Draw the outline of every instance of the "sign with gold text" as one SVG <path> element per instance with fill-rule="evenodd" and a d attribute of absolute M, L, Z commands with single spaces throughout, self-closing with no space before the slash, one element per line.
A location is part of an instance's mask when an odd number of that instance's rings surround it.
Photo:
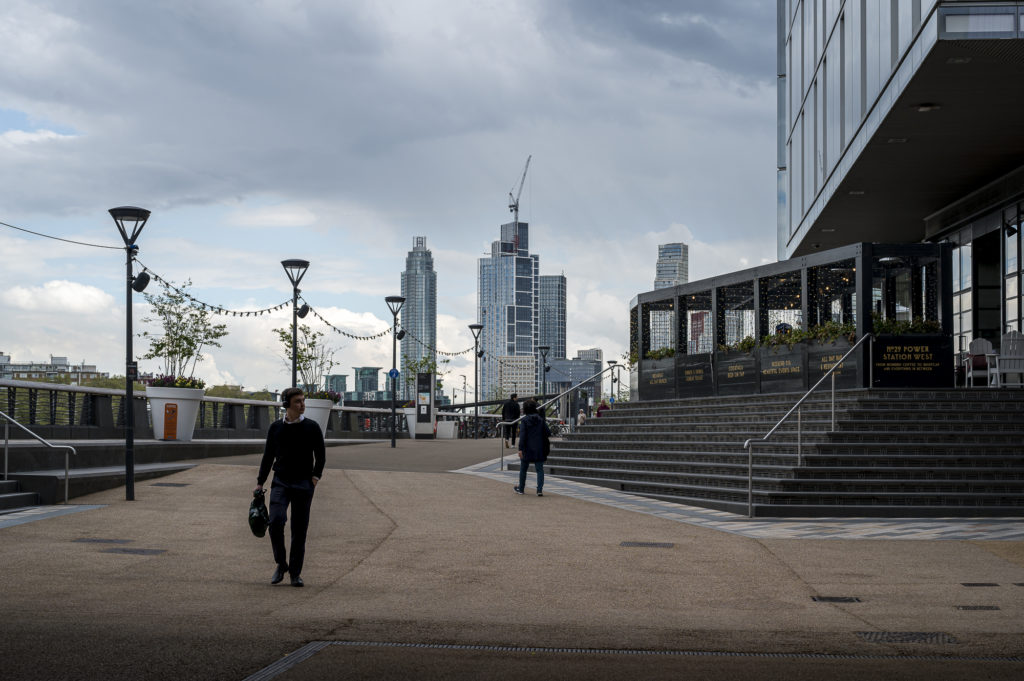
<path fill-rule="evenodd" d="M 756 358 L 753 354 L 742 352 L 717 352 L 716 357 L 716 371 L 717 393 L 722 395 L 733 394 L 753 394 L 758 392 L 758 370 Z"/>
<path fill-rule="evenodd" d="M 942 388 L 953 387 L 954 381 L 952 340 L 951 336 L 927 335 L 905 335 L 901 336 L 877 336 L 873 350 L 873 369 L 874 387 L 909 387 Z"/>
<path fill-rule="evenodd" d="M 805 390 L 806 365 L 805 344 L 796 344 L 792 350 L 785 346 L 759 349 L 761 393 L 794 392 Z"/>
<path fill-rule="evenodd" d="M 810 388 L 850 350 L 851 345 L 845 338 L 831 343 L 809 343 L 807 349 L 808 375 L 808 388 Z M 836 389 L 843 389 L 863 387 L 859 377 L 860 356 L 867 350 L 859 349 L 849 357 L 834 372 Z M 828 388 L 831 384 L 831 378 L 821 387 Z"/>
<path fill-rule="evenodd" d="M 667 358 L 656 360 L 644 360 L 640 361 L 639 391 L 641 400 L 655 400 L 672 399 L 676 397 L 675 358 Z"/>
<path fill-rule="evenodd" d="M 682 398 L 708 396 L 714 394 L 714 386 L 712 365 L 710 352 L 692 355 L 681 355 L 676 357 L 676 365 L 677 387 L 678 396 Z"/>

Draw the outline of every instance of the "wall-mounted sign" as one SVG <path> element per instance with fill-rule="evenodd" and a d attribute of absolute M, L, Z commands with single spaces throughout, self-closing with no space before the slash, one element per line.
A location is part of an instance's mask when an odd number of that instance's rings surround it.
<path fill-rule="evenodd" d="M 905 335 L 901 336 L 877 336 L 873 350 L 873 375 L 875 387 L 917 387 L 940 388 L 953 387 L 954 379 L 952 340 L 951 336 L 927 335 Z"/>

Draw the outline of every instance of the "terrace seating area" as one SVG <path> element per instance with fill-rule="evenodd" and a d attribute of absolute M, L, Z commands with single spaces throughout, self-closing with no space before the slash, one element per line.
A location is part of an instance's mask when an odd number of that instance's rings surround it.
<path fill-rule="evenodd" d="M 973 339 L 962 359 L 966 386 L 976 386 L 978 377 L 984 379 L 986 385 L 993 388 L 1006 387 L 1024 388 L 1024 335 L 1017 331 L 1011 331 L 1001 336 L 999 350 L 995 349 L 989 340 L 983 338 Z"/>

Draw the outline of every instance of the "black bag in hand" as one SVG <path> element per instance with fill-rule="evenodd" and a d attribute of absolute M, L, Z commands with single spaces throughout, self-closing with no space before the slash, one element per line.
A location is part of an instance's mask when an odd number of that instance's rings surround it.
<path fill-rule="evenodd" d="M 269 523 L 269 513 L 264 499 L 265 495 L 261 489 L 254 492 L 254 497 L 249 509 L 249 514 L 248 518 L 250 528 L 254 536 L 259 537 L 265 536 Z"/>

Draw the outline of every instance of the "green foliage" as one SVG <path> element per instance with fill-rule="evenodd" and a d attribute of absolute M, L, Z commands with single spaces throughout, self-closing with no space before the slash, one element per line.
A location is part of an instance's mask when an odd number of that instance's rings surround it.
<path fill-rule="evenodd" d="M 873 329 L 875 334 L 882 335 L 931 334 L 941 333 L 941 324 L 933 320 L 925 320 L 920 317 L 916 317 L 911 321 L 883 318 L 879 312 L 872 312 Z"/>
<path fill-rule="evenodd" d="M 334 357 L 336 350 L 324 342 L 325 332 L 315 331 L 305 324 L 298 324 L 297 332 L 296 370 L 300 381 L 303 385 L 319 387 L 322 383 L 324 377 L 336 364 Z M 273 329 L 283 347 L 283 358 L 285 366 L 290 372 L 292 364 L 292 331 L 291 326 Z"/>
<path fill-rule="evenodd" d="M 851 322 L 841 323 L 830 320 L 818 326 L 811 327 L 807 333 L 810 339 L 814 340 L 820 343 L 832 343 L 844 336 L 850 343 L 854 343 L 856 339 L 856 325 Z"/>
<path fill-rule="evenodd" d="M 752 336 L 747 336 L 735 344 L 729 345 L 719 345 L 719 351 L 726 352 L 734 351 L 748 353 L 752 352 L 758 345 L 757 339 Z"/>
<path fill-rule="evenodd" d="M 193 376 L 197 364 L 203 360 L 202 351 L 208 347 L 221 347 L 218 340 L 228 334 L 225 324 L 213 324 L 209 311 L 195 307 L 186 296 L 186 291 L 192 285 L 189 279 L 176 291 L 170 284 L 161 282 L 163 293 L 156 295 L 144 294 L 147 301 L 152 307 L 155 316 L 143 318 L 143 323 L 157 323 L 163 333 L 145 331 L 138 335 L 149 340 L 149 350 L 142 359 L 160 359 L 163 363 L 163 374 L 173 376 Z"/>
<path fill-rule="evenodd" d="M 339 402 L 342 396 L 339 392 L 324 390 L 317 390 L 306 393 L 305 397 L 308 399 L 321 399 L 330 400 L 335 403 Z"/>
<path fill-rule="evenodd" d="M 162 388 L 166 387 L 173 388 L 204 389 L 206 382 L 199 378 L 180 376 L 164 375 L 158 377 L 149 384 L 155 388 Z"/>
<path fill-rule="evenodd" d="M 645 359 L 656 360 L 674 357 L 675 353 L 675 349 L 670 347 L 663 347 L 654 350 L 648 351 L 645 356 Z"/>
<path fill-rule="evenodd" d="M 443 376 L 449 372 L 445 369 L 450 361 L 450 358 L 442 358 L 438 361 L 427 356 L 423 356 L 416 360 L 412 360 L 406 355 L 402 355 L 402 373 L 404 377 L 404 382 L 407 389 L 411 386 L 415 386 L 417 373 L 433 373 L 436 377 L 436 381 L 435 390 L 440 391 L 443 387 Z"/>

